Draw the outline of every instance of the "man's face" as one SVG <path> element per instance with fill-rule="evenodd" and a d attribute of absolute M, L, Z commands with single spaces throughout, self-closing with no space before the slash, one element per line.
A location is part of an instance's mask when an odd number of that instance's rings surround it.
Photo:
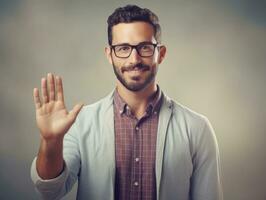
<path fill-rule="evenodd" d="M 116 76 L 120 83 L 126 88 L 131 91 L 140 91 L 146 88 L 149 84 L 154 83 L 159 63 L 162 61 L 165 51 L 165 47 L 159 47 L 163 49 L 162 50 L 156 47 L 152 56 L 148 57 L 141 57 L 138 53 L 134 48 L 128 58 L 121 58 L 117 57 L 114 51 L 109 48 L 106 49 L 106 53 L 108 58 L 110 62 L 113 66 L 114 72 Z M 144 42 L 153 43 L 153 44 L 157 43 L 154 37 L 154 32 L 153 27 L 149 24 L 145 22 L 135 22 L 131 23 L 121 23 L 114 26 L 112 32 L 113 36 L 112 45 L 127 44 L 133 45 L 137 45 Z"/>

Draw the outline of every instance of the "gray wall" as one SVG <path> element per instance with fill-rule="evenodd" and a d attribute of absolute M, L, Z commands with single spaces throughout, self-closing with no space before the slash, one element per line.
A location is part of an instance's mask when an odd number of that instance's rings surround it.
<path fill-rule="evenodd" d="M 60 0 L 55 1 L 49 0 L 0 0 L 0 7 L 0 191 L 0 199 L 37 199 L 30 177 L 30 167 L 32 159 L 37 153 L 39 142 L 39 135 L 35 122 L 35 113 L 32 96 L 32 88 L 40 85 L 40 78 L 50 72 L 62 75 L 64 81 L 65 97 L 69 109 L 79 100 L 89 104 L 106 95 L 114 86 L 115 80 L 112 69 L 105 57 L 103 51 L 104 47 L 107 43 L 106 26 L 106 19 L 115 8 L 130 3 L 135 3 L 141 6 L 149 8 L 158 14 L 162 25 L 163 33 L 163 41 L 168 48 L 166 59 L 160 66 L 158 77 L 158 81 L 162 89 L 171 97 L 194 110 L 207 116 L 215 129 L 220 149 L 225 200 L 248 200 L 252 199 L 261 200 L 266 199 L 265 149 L 266 111 L 266 58 L 266 16 L 265 1 L 232 0 L 216 1 L 187 1 L 183 0 L 175 1 L 110 1 Z M 75 190 L 64 199 L 74 199 Z"/>

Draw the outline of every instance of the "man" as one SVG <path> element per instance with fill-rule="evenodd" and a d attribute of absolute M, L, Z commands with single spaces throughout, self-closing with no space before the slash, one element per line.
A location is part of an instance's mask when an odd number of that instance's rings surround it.
<path fill-rule="evenodd" d="M 60 77 L 48 74 L 47 78 L 43 78 L 41 84 L 42 89 L 41 100 L 38 89 L 34 88 L 34 96 L 37 124 L 41 134 L 41 142 L 38 156 L 34 159 L 31 171 L 32 179 L 39 194 L 45 199 L 59 199 L 70 190 L 74 183 L 78 180 L 77 199 L 107 200 L 114 199 L 127 199 L 194 200 L 222 200 L 220 177 L 219 153 L 215 136 L 210 124 L 206 118 L 173 101 L 162 92 L 156 83 L 155 79 L 159 64 L 163 61 L 167 48 L 161 44 L 161 32 L 157 16 L 149 10 L 130 5 L 116 9 L 108 19 L 108 35 L 109 47 L 104 48 L 106 55 L 114 70 L 117 80 L 115 90 L 106 97 L 91 105 L 85 106 L 78 104 L 69 113 L 65 107 L 64 102 L 62 81 Z"/>

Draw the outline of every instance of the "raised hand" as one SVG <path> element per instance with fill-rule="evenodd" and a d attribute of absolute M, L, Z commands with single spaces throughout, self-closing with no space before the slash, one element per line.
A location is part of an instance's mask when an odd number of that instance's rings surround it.
<path fill-rule="evenodd" d="M 41 86 L 42 100 L 40 98 L 39 92 L 38 88 L 34 88 L 33 93 L 36 111 L 36 119 L 37 125 L 41 133 L 42 139 L 47 140 L 62 139 L 74 122 L 83 105 L 84 104 L 79 104 L 75 105 L 73 109 L 69 113 L 65 106 L 64 100 L 62 79 L 58 76 L 54 77 L 54 74 L 49 73 L 46 78 L 42 78 L 41 82 Z"/>

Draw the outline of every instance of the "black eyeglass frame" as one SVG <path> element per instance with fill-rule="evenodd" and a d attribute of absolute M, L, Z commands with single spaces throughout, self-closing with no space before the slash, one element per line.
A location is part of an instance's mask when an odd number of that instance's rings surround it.
<path fill-rule="evenodd" d="M 161 45 L 159 43 L 155 43 L 143 42 L 144 43 L 140 43 L 136 45 L 131 45 L 127 43 L 124 44 L 110 45 L 111 50 L 113 50 L 116 57 L 121 58 L 126 58 L 130 57 L 131 53 L 132 53 L 133 49 L 136 49 L 137 52 L 140 57 L 149 58 L 147 57 L 152 57 L 154 54 L 156 47 L 160 47 Z M 115 47 L 117 47 L 118 46 L 127 46 L 131 47 L 131 50 L 128 56 L 126 57 L 117 56 L 115 49 Z M 154 47 L 152 54 L 148 56 L 142 56 L 139 52 L 138 47 L 142 46 L 143 45 L 153 45 Z"/>

